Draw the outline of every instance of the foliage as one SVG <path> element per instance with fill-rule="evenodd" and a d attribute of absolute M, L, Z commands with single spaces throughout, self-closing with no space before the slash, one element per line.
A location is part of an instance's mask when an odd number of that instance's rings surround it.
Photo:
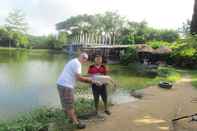
<path fill-rule="evenodd" d="M 139 44 L 143 44 L 149 41 L 162 41 L 171 43 L 176 41 L 177 38 L 179 38 L 179 35 L 177 31 L 173 30 L 156 29 L 149 27 L 147 23 L 144 21 L 138 23 L 136 22 L 131 22 L 129 21 L 126 27 L 121 30 L 119 34 L 118 39 L 120 44 L 132 44 L 134 43 Z"/>
<path fill-rule="evenodd" d="M 36 49 L 48 49 L 47 38 L 46 36 L 36 36 L 28 35 L 29 42 L 31 46 L 31 48 Z"/>
<path fill-rule="evenodd" d="M 88 15 L 87 14 L 75 16 L 68 19 L 64 22 L 57 24 L 57 27 L 63 28 L 67 30 L 68 31 L 72 32 L 71 36 L 73 36 L 77 34 L 85 33 L 89 33 L 100 34 L 103 32 L 108 33 L 112 36 L 114 42 L 115 39 L 116 44 L 117 43 L 124 44 L 129 44 L 138 43 L 142 44 L 146 42 L 146 41 L 155 40 L 162 41 L 173 42 L 179 37 L 177 32 L 173 30 L 164 30 L 154 29 L 148 26 L 146 21 L 138 22 L 129 21 L 123 17 L 121 16 L 116 12 L 105 12 L 104 14 Z M 114 39 L 114 35 L 116 38 Z"/>
<path fill-rule="evenodd" d="M 88 15 L 87 14 L 75 16 L 76 17 L 71 17 L 64 22 L 62 24 L 63 24 L 65 29 L 70 31 L 74 34 L 80 34 L 81 32 L 85 33 L 90 32 L 100 32 L 100 33 L 104 31 L 105 32 L 117 32 L 124 24 L 124 18 L 119 15 L 118 13 L 114 12 L 105 12 L 104 14 Z M 61 23 L 59 24 L 60 26 L 61 24 Z"/>
<path fill-rule="evenodd" d="M 121 63 L 125 65 L 127 65 L 132 62 L 134 62 L 138 60 L 138 55 L 136 49 L 133 47 L 128 47 L 125 51 L 121 53 L 120 58 Z"/>
<path fill-rule="evenodd" d="M 64 32 L 61 33 L 57 36 L 50 34 L 52 35 L 48 35 L 46 42 L 46 43 L 48 46 L 48 48 L 53 49 L 62 49 L 63 46 L 67 39 L 67 37 L 66 33 L 62 33 Z"/>
<path fill-rule="evenodd" d="M 154 49 L 160 48 L 162 46 L 170 47 L 174 44 L 173 43 L 169 43 L 164 41 L 150 41 L 146 43 L 149 45 Z"/>
<path fill-rule="evenodd" d="M 1 46 L 12 47 L 20 47 L 25 48 L 29 47 L 29 41 L 28 37 L 20 32 L 13 31 L 9 31 L 5 28 L 0 28 L 0 44 Z"/>
<path fill-rule="evenodd" d="M 178 32 L 173 30 L 159 29 L 161 30 L 157 29 L 149 28 L 146 30 L 145 36 L 146 34 L 146 40 L 149 41 L 163 41 L 171 43 L 171 42 L 175 42 L 179 36 Z"/>
<path fill-rule="evenodd" d="M 27 30 L 27 23 L 25 21 L 25 16 L 22 11 L 17 9 L 18 10 L 13 10 L 13 12 L 10 12 L 9 15 L 6 20 L 6 24 L 5 27 L 1 27 L 0 30 L 0 45 L 2 46 L 17 47 L 28 48 L 29 46 L 29 41 L 27 35 L 25 34 Z"/>
<path fill-rule="evenodd" d="M 26 21 L 25 23 L 25 15 L 21 10 L 17 9 L 16 9 L 11 12 L 9 14 L 6 20 L 7 24 L 6 22 L 6 25 L 5 25 L 8 30 L 9 31 L 13 31 L 17 32 L 24 33 L 27 31 L 27 27 L 28 25 Z"/>
<path fill-rule="evenodd" d="M 89 15 L 85 14 L 83 15 L 79 15 L 71 17 L 64 22 L 58 23 L 56 27 L 60 29 L 60 27 L 67 32 L 61 32 L 57 35 L 51 34 L 47 36 L 34 36 L 26 34 L 27 28 L 27 22 L 25 22 L 25 14 L 20 10 L 13 10 L 7 18 L 7 22 L 5 27 L 0 28 L 0 46 L 15 47 L 35 48 L 39 48 L 46 49 L 44 48 L 57 49 L 62 49 L 63 45 L 69 43 L 73 37 L 82 33 L 93 33 L 94 36 L 103 34 L 110 35 L 112 43 L 125 44 L 133 44 L 138 43 L 142 44 L 148 41 L 162 41 L 173 42 L 179 37 L 176 31 L 172 30 L 164 30 L 154 29 L 148 26 L 146 21 L 139 22 L 135 22 L 127 20 L 127 19 L 116 12 L 106 12 L 102 14 Z"/>
<path fill-rule="evenodd" d="M 109 75 L 115 80 L 119 82 L 117 83 L 119 88 L 131 90 L 141 89 L 145 88 L 149 86 L 156 85 L 161 81 L 170 81 L 174 82 L 180 79 L 181 77 L 180 73 L 175 69 L 171 67 L 159 67 L 157 73 L 158 71 L 158 75 L 155 78 L 147 76 L 149 75 L 144 75 L 145 73 L 143 72 L 147 69 L 143 64 L 136 62 L 132 62 L 134 63 L 130 63 L 128 66 L 120 65 L 110 65 L 110 67 L 111 71 Z M 163 75 L 160 76 L 161 73 L 160 68 L 165 75 L 161 76 Z M 165 72 L 169 72 L 166 76 Z M 167 70 L 169 71 L 166 71 Z"/>
<path fill-rule="evenodd" d="M 186 37 L 187 38 L 177 40 L 177 41 L 176 45 L 172 47 L 173 51 L 171 57 L 171 61 L 173 61 L 174 65 L 185 67 L 195 67 L 197 63 L 197 35 L 190 35 Z"/>
<path fill-rule="evenodd" d="M 0 123 L 0 130 L 3 131 L 38 131 L 40 130 L 48 127 L 50 123 L 60 124 L 60 126 L 65 126 L 65 125 L 69 126 L 68 118 L 66 117 L 64 113 L 61 109 L 56 108 L 42 107 L 44 108 L 37 109 L 19 116 L 16 120 L 6 121 Z M 93 110 L 93 104 L 92 100 L 79 99 L 75 104 L 78 115 L 79 114 Z"/>
<path fill-rule="evenodd" d="M 192 80 L 192 84 L 196 89 L 197 87 L 197 70 L 190 70 L 189 73 L 191 74 Z"/>
<path fill-rule="evenodd" d="M 186 36 L 190 35 L 191 30 L 190 29 L 191 25 L 191 21 L 189 20 L 185 21 L 187 22 L 183 22 L 182 27 L 181 26 L 178 30 L 178 32 L 182 34 L 183 37 L 188 37 Z"/>
<path fill-rule="evenodd" d="M 57 35 L 53 35 L 51 34 L 47 36 L 36 36 L 28 35 L 29 40 L 32 48 L 35 49 L 62 49 L 64 44 L 66 44 L 68 40 L 68 34 L 65 32 L 61 32 Z"/>

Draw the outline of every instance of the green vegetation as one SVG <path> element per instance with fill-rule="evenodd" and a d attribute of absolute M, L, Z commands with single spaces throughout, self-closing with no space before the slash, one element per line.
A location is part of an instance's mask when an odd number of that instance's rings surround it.
<path fill-rule="evenodd" d="M 33 36 L 28 34 L 28 24 L 25 19 L 25 14 L 20 10 L 16 9 L 9 13 L 8 17 L 6 19 L 6 23 L 4 26 L 0 26 L 0 46 L 5 47 L 24 48 L 28 48 L 47 49 L 61 49 L 63 45 L 67 42 L 67 33 L 63 32 L 60 32 L 58 36 L 54 35 L 42 36 Z"/>
<path fill-rule="evenodd" d="M 171 47 L 173 51 L 169 59 L 170 59 L 171 63 L 176 66 L 183 67 L 196 68 L 197 62 L 197 36 L 195 35 L 188 35 L 186 38 L 177 40 L 176 44 L 175 44 L 172 46 Z"/>
<path fill-rule="evenodd" d="M 108 33 L 112 36 L 113 40 L 112 39 L 112 43 L 125 44 L 135 44 L 135 43 L 139 44 L 143 44 L 147 42 L 148 41 L 152 41 L 154 40 L 159 41 L 174 42 L 179 36 L 178 32 L 174 30 L 170 30 L 164 29 L 162 30 L 156 29 L 149 27 L 146 21 L 138 22 L 130 21 L 124 17 L 119 15 L 117 12 L 106 12 L 103 14 L 89 15 L 85 14 L 83 15 L 79 15 L 71 17 L 65 21 L 58 24 L 57 23 L 57 27 L 64 29 L 73 33 L 69 36 L 71 37 L 81 33 L 81 32 L 85 33 L 89 33 L 102 34 L 103 32 Z"/>
<path fill-rule="evenodd" d="M 136 49 L 133 47 L 128 47 L 120 56 L 120 62 L 124 65 L 128 65 L 130 63 L 135 62 L 139 60 L 138 57 L 138 55 Z"/>
<path fill-rule="evenodd" d="M 112 37 L 112 43 L 125 44 L 145 43 L 149 41 L 159 41 L 174 42 L 179 37 L 178 33 L 174 30 L 161 30 L 152 28 L 148 26 L 147 22 L 143 21 L 141 22 L 137 22 L 129 21 L 124 17 L 115 12 L 106 12 L 103 14 L 87 15 L 87 14 L 75 16 L 71 17 L 61 24 L 65 26 L 66 31 L 57 33 L 58 35 L 49 34 L 48 36 L 33 36 L 28 33 L 28 24 L 25 19 L 25 14 L 20 10 L 13 10 L 8 16 L 6 20 L 6 24 L 0 27 L 0 46 L 7 47 L 27 48 L 46 49 L 62 49 L 63 45 L 70 43 L 74 36 L 84 33 L 102 34 L 104 31 L 106 35 L 108 32 Z"/>
<path fill-rule="evenodd" d="M 192 78 L 192 84 L 196 89 L 197 87 L 197 70 L 190 70 L 189 72 Z"/>
<path fill-rule="evenodd" d="M 162 46 L 170 47 L 174 45 L 175 44 L 163 41 L 149 41 L 147 44 L 149 45 L 154 49 L 160 48 Z"/>
<path fill-rule="evenodd" d="M 128 90 L 135 89 L 142 89 L 148 86 L 152 85 L 156 85 L 161 81 L 167 81 L 174 82 L 180 79 L 181 78 L 181 74 L 175 69 L 171 67 L 159 67 L 158 71 L 157 69 L 158 75 L 155 77 L 151 77 L 142 71 L 145 70 L 143 66 L 141 64 L 137 63 L 133 63 L 128 66 L 112 65 L 110 66 L 111 70 L 110 76 L 111 75 L 118 83 L 118 87 L 122 88 L 123 89 L 130 89 Z"/>
<path fill-rule="evenodd" d="M 64 113 L 61 109 L 55 108 L 44 107 L 39 109 L 33 110 L 33 111 L 28 113 L 22 114 L 19 116 L 18 116 L 16 120 L 4 121 L 3 120 L 0 124 L 0 131 L 40 131 L 46 129 L 52 124 L 56 127 L 53 128 L 58 130 L 70 128 L 69 129 L 69 131 L 72 131 L 73 127 L 72 126 L 69 122 L 67 117 L 66 117 Z M 85 113 L 93 111 L 93 104 L 92 100 L 78 99 L 75 104 L 77 113 L 78 115 L 82 115 Z"/>

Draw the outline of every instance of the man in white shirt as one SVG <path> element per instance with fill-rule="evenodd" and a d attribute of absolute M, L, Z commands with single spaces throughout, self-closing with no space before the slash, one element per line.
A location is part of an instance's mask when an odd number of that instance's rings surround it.
<path fill-rule="evenodd" d="M 85 63 L 88 59 L 88 55 L 85 53 L 81 53 L 78 58 L 75 58 L 71 60 L 66 64 L 65 65 L 63 70 L 57 81 L 57 84 L 59 93 L 62 106 L 64 108 L 65 112 L 68 116 L 71 121 L 76 125 L 78 129 L 82 129 L 85 128 L 85 124 L 82 124 L 77 118 L 74 108 L 74 90 L 77 79 L 78 80 L 82 82 L 89 83 L 101 84 L 100 83 L 88 77 L 85 77 L 81 76 L 81 64 Z"/>

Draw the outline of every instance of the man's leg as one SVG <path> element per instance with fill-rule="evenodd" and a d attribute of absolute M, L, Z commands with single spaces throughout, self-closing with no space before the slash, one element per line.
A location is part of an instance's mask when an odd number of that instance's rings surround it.
<path fill-rule="evenodd" d="M 58 89 L 61 101 L 62 107 L 63 107 L 65 112 L 68 117 L 73 123 L 74 124 L 76 125 L 78 129 L 82 129 L 86 127 L 85 124 L 80 123 L 80 122 L 77 118 L 76 113 L 75 115 L 74 104 L 74 91 L 73 89 L 64 87 L 65 88 L 59 88 L 58 86 Z"/>
<path fill-rule="evenodd" d="M 75 113 L 75 110 L 73 109 L 65 109 L 65 112 L 68 116 L 71 121 L 75 124 L 79 124 L 78 118 L 77 117 Z"/>

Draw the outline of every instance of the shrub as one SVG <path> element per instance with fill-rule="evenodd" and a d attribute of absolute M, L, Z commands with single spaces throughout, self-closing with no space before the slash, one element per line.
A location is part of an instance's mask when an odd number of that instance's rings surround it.
<path fill-rule="evenodd" d="M 63 110 L 57 108 L 41 107 L 43 108 L 36 109 L 31 112 L 23 114 L 18 117 L 14 120 L 4 122 L 0 122 L 0 131 L 40 131 L 48 127 L 50 123 L 54 123 L 60 126 L 59 128 L 66 125 L 69 127 L 68 119 L 65 115 L 63 111 Z M 93 110 L 93 104 L 92 100 L 80 99 L 78 99 L 75 104 L 77 114 L 79 114 Z"/>
<path fill-rule="evenodd" d="M 136 62 L 138 59 L 138 55 L 136 49 L 133 47 L 128 47 L 122 54 L 121 52 L 120 58 L 120 62 L 125 65 L 127 65 L 132 62 Z"/>
<path fill-rule="evenodd" d="M 187 36 L 185 39 L 181 39 L 177 40 L 177 41 L 176 45 L 172 47 L 173 51 L 170 57 L 171 60 L 174 65 L 184 67 L 195 67 L 197 63 L 197 36 L 195 35 L 191 36 Z"/>
<path fill-rule="evenodd" d="M 169 43 L 164 41 L 149 41 L 147 44 L 149 45 L 154 49 L 161 48 L 159 47 L 164 46 L 168 47 L 172 46 L 173 43 Z"/>

